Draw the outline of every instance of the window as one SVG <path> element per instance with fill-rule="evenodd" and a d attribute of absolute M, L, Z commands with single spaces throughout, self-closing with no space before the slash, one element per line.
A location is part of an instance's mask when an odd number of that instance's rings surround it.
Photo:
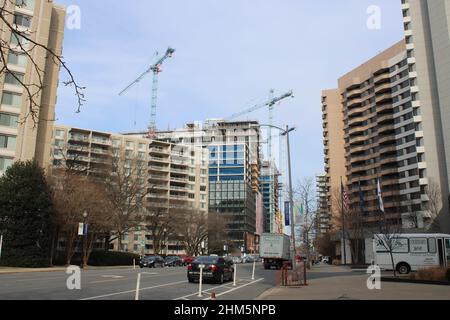
<path fill-rule="evenodd" d="M 134 142 L 128 141 L 126 143 L 126 147 L 130 149 L 134 149 Z"/>
<path fill-rule="evenodd" d="M 0 113 L 0 126 L 10 127 L 13 128 L 17 128 L 18 124 L 18 116 L 14 115 L 6 114 L 4 113 Z"/>
<path fill-rule="evenodd" d="M 20 14 L 15 14 L 14 19 L 14 24 L 16 24 L 18 26 L 29 28 L 31 27 L 32 17 L 26 15 Z"/>
<path fill-rule="evenodd" d="M 146 150 L 146 145 L 144 143 L 140 143 L 139 146 L 139 150 Z"/>
<path fill-rule="evenodd" d="M 63 130 L 56 130 L 55 135 L 57 138 L 64 138 L 65 136 L 65 131 Z"/>
<path fill-rule="evenodd" d="M 24 54 L 22 54 L 10 51 L 8 55 L 8 64 L 10 64 L 22 67 L 26 67 L 27 65 L 27 56 Z"/>
<path fill-rule="evenodd" d="M 427 253 L 428 251 L 428 242 L 426 238 L 411 238 L 410 241 L 410 252 L 413 253 Z"/>
<path fill-rule="evenodd" d="M 27 9 L 33 11 L 35 6 L 35 0 L 16 0 L 16 6 L 22 8 Z"/>
<path fill-rule="evenodd" d="M 23 74 L 15 73 L 10 73 L 8 72 L 5 77 L 5 83 L 13 85 L 21 85 L 22 82 L 23 84 L 24 76 Z"/>
<path fill-rule="evenodd" d="M 437 251 L 436 243 L 436 239 L 433 238 L 429 238 L 428 240 L 428 244 L 429 252 L 432 253 L 436 253 Z"/>
<path fill-rule="evenodd" d="M 29 43 L 29 41 L 22 36 L 17 34 L 13 34 L 11 35 L 11 39 L 10 41 L 13 46 L 20 46 L 24 47 L 28 45 Z"/>
<path fill-rule="evenodd" d="M 13 163 L 13 159 L 8 158 L 0 157 L 0 172 L 5 172 Z"/>
<path fill-rule="evenodd" d="M 15 136 L 12 136 L 0 135 L 0 149 L 15 150 L 16 146 L 16 140 L 17 140 Z"/>

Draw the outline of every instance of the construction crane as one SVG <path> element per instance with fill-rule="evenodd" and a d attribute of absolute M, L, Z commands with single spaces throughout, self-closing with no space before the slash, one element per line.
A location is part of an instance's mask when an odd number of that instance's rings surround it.
<path fill-rule="evenodd" d="M 151 106 L 151 114 L 149 128 L 149 137 L 154 137 L 156 132 L 157 98 L 158 100 L 158 81 L 159 75 L 162 71 L 162 66 L 165 60 L 172 57 L 176 49 L 169 47 L 163 57 L 159 59 L 135 80 L 123 90 L 118 94 L 121 96 L 137 84 L 143 79 L 150 73 L 153 73 L 152 97 Z M 158 57 L 158 53 L 156 53 L 156 57 Z"/>
<path fill-rule="evenodd" d="M 269 117 L 268 140 L 267 139 L 268 147 L 268 160 L 271 161 L 273 160 L 272 153 L 272 141 L 275 136 L 272 136 L 272 130 L 274 115 L 273 117 L 273 112 L 275 105 L 286 99 L 290 97 L 294 98 L 294 94 L 292 90 L 282 95 L 275 97 L 275 91 L 272 89 L 270 92 L 269 100 L 263 104 L 257 105 L 251 108 L 235 114 L 230 117 L 229 120 L 232 120 L 253 112 L 265 107 L 268 107 L 269 113 Z M 281 231 L 281 224 L 275 208 L 274 194 L 280 192 L 275 189 L 274 176 L 275 174 L 273 164 L 270 167 L 270 180 L 269 182 L 271 187 L 270 194 L 271 192 L 269 207 L 270 216 L 271 224 L 271 232 L 277 232 Z M 275 227 L 276 224 L 279 227 Z"/>
<path fill-rule="evenodd" d="M 273 111 L 276 104 L 290 97 L 294 98 L 294 94 L 292 90 L 284 94 L 274 98 L 274 92 L 273 88 L 270 92 L 270 96 L 268 101 L 263 104 L 257 105 L 251 108 L 235 114 L 230 117 L 229 120 L 232 120 L 253 112 L 265 107 L 268 107 L 269 113 L 269 125 L 273 125 Z M 268 128 L 268 159 L 272 161 L 272 128 Z"/>

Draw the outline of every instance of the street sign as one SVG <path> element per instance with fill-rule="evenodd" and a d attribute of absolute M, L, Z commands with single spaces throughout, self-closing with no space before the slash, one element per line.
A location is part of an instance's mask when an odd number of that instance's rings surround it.
<path fill-rule="evenodd" d="M 84 225 L 83 223 L 79 223 L 78 230 L 78 235 L 80 236 L 84 235 Z"/>
<path fill-rule="evenodd" d="M 290 202 L 286 201 L 285 204 L 285 226 L 290 226 Z"/>

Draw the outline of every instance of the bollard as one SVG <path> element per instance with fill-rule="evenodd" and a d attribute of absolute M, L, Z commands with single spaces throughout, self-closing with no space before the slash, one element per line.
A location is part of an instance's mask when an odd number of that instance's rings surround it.
<path fill-rule="evenodd" d="M 138 273 L 137 280 L 136 290 L 135 301 L 139 301 L 139 295 L 140 287 L 141 277 L 141 273 Z"/>
<path fill-rule="evenodd" d="M 252 279 L 253 280 L 255 280 L 255 273 L 256 265 L 256 261 L 254 261 L 253 264 Z"/>
<path fill-rule="evenodd" d="M 200 271 L 199 286 L 199 290 L 198 297 L 203 297 L 202 290 L 203 274 L 203 267 L 204 266 L 200 267 Z"/>
<path fill-rule="evenodd" d="M 211 300 L 216 300 L 216 294 L 214 291 L 211 295 Z"/>
<path fill-rule="evenodd" d="M 237 277 L 237 265 L 235 265 L 234 268 L 234 273 L 233 282 L 233 286 L 236 287 L 237 283 L 236 285 Z"/>
<path fill-rule="evenodd" d="M 133 270 L 137 269 L 136 268 L 135 258 L 134 260 L 133 258 Z"/>

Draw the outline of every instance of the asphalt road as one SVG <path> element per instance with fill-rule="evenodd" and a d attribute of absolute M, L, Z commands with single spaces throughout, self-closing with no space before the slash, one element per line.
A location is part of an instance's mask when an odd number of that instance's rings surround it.
<path fill-rule="evenodd" d="M 81 277 L 81 290 L 68 290 L 66 283 L 69 276 L 63 272 L 26 273 L 22 274 L 0 274 L 0 300 L 134 300 L 136 292 L 137 273 L 141 273 L 140 300 L 194 300 L 209 299 L 212 293 L 216 294 L 218 300 L 250 300 L 255 299 L 267 290 L 276 285 L 277 271 L 264 270 L 260 263 L 256 268 L 255 279 L 251 280 L 253 264 L 237 265 L 237 285 L 233 287 L 233 283 L 228 282 L 222 285 L 203 283 L 204 297 L 198 298 L 199 283 L 188 283 L 186 268 L 131 269 L 106 269 L 82 270 Z"/>

